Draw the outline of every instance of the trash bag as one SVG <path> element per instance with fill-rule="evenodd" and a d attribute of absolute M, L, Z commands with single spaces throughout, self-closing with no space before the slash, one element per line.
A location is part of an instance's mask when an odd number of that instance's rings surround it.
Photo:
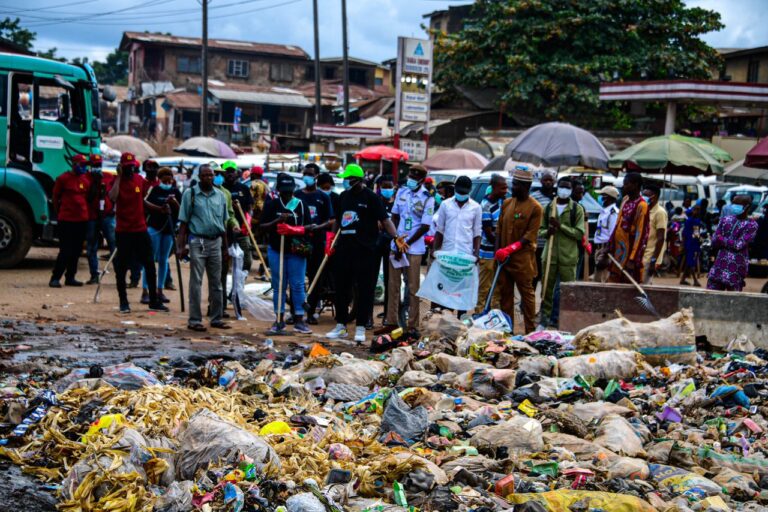
<path fill-rule="evenodd" d="M 410 370 L 403 373 L 397 383 L 398 386 L 407 387 L 427 387 L 436 384 L 438 380 L 437 376 L 421 371 Z"/>
<path fill-rule="evenodd" d="M 437 338 L 447 340 L 454 342 L 467 331 L 466 325 L 451 312 L 443 313 L 431 313 L 428 317 L 422 332 L 433 338 Z"/>
<path fill-rule="evenodd" d="M 433 355 L 432 360 L 441 373 L 451 373 L 462 374 L 477 369 L 493 369 L 492 365 L 471 360 L 464 357 L 454 356 L 443 353 Z"/>
<path fill-rule="evenodd" d="M 606 472 L 606 478 L 610 480 L 614 478 L 627 479 L 634 479 L 647 480 L 650 474 L 648 463 L 642 459 L 627 457 L 616 457 L 604 459 L 601 466 Z"/>
<path fill-rule="evenodd" d="M 650 473 L 651 479 L 658 484 L 663 486 L 673 493 L 681 494 L 689 499 L 697 500 L 716 495 L 721 493 L 721 486 L 709 479 L 695 473 L 679 468 L 671 466 L 658 464 L 649 464 Z"/>
<path fill-rule="evenodd" d="M 268 464 L 274 469 L 280 469 L 280 460 L 272 448 L 260 437 L 255 434 L 222 419 L 208 409 L 200 409 L 193 414 L 178 438 L 179 448 L 176 458 L 177 478 L 183 480 L 192 479 L 198 469 L 220 461 L 227 463 L 237 463 L 241 454 L 249 457 L 260 473 Z"/>
<path fill-rule="evenodd" d="M 568 512 L 572 510 L 601 510 L 605 512 L 656 512 L 656 509 L 643 499 L 634 496 L 595 491 L 584 491 L 562 489 L 558 490 L 539 493 L 518 493 L 507 496 L 507 500 L 518 505 L 530 502 L 539 502 L 547 511 L 556 512 Z M 571 507 L 578 503 L 583 506 L 577 509 Z"/>
<path fill-rule="evenodd" d="M 429 420 L 427 411 L 422 407 L 411 408 L 403 401 L 397 393 L 392 393 L 386 404 L 382 418 L 380 429 L 383 438 L 388 432 L 394 432 L 401 436 L 404 440 L 410 444 L 417 441 L 422 438 L 427 429 Z"/>
<path fill-rule="evenodd" d="M 560 447 L 574 454 L 576 460 L 585 461 L 592 461 L 593 458 L 604 459 L 617 458 L 615 453 L 593 442 L 573 435 L 556 432 L 544 432 L 542 437 L 545 443 L 552 447 Z"/>
<path fill-rule="evenodd" d="M 510 336 L 499 330 L 488 330 L 472 326 L 457 340 L 456 353 L 464 358 L 469 354 L 472 347 L 478 345 L 483 345 L 490 341 L 501 340 L 507 339 Z M 538 354 L 536 350 L 526 345 L 532 354 Z"/>
<path fill-rule="evenodd" d="M 691 309 L 683 309 L 667 318 L 648 323 L 632 322 L 623 317 L 587 327 L 577 333 L 574 340 L 576 347 L 581 351 L 587 353 L 616 349 L 634 350 L 642 354 L 649 364 L 661 366 L 667 363 L 696 364 L 695 328 Z"/>
<path fill-rule="evenodd" d="M 154 507 L 154 512 L 185 512 L 193 508 L 192 503 L 193 495 L 192 490 L 195 485 L 193 481 L 187 480 L 182 481 L 176 481 L 171 483 L 166 490 L 156 501 Z"/>
<path fill-rule="evenodd" d="M 559 359 L 558 364 L 559 377 L 573 378 L 578 375 L 585 376 L 590 376 L 600 379 L 631 379 L 637 372 L 639 355 L 637 352 L 618 350 L 612 350 Z"/>
<path fill-rule="evenodd" d="M 596 402 L 577 403 L 567 406 L 567 410 L 575 415 L 583 421 L 588 422 L 594 419 L 598 420 L 608 415 L 612 414 L 626 416 L 633 414 L 633 410 L 626 407 L 608 402 L 600 401 Z"/>
<path fill-rule="evenodd" d="M 392 350 L 387 361 L 387 362 L 391 368 L 395 368 L 401 372 L 405 371 L 413 360 L 414 358 L 412 346 L 406 346 L 404 347 L 398 347 Z"/>
<path fill-rule="evenodd" d="M 436 251 L 435 259 L 418 291 L 417 296 L 439 304 L 445 308 L 465 311 L 473 309 L 476 304 L 479 285 L 479 278 L 478 269 L 475 263 L 477 258 L 473 256 L 457 252 Z"/>
<path fill-rule="evenodd" d="M 126 390 L 137 390 L 145 386 L 159 385 L 161 383 L 156 376 L 146 370 L 128 362 L 101 368 L 98 367 L 101 379 L 111 385 L 119 389 Z M 54 386 L 57 392 L 62 392 L 75 382 L 79 380 L 87 378 L 92 373 L 93 369 L 78 368 L 73 370 L 67 375 L 58 381 Z"/>
<path fill-rule="evenodd" d="M 512 320 L 509 315 L 498 309 L 492 309 L 484 314 L 472 319 L 472 327 L 476 329 L 491 330 L 506 333 L 512 333 L 513 331 Z"/>
<path fill-rule="evenodd" d="M 307 492 L 293 495 L 286 500 L 286 508 L 288 512 L 326 512 L 326 508 L 320 500 L 314 494 Z"/>
<path fill-rule="evenodd" d="M 594 442 L 617 453 L 633 457 L 646 455 L 642 441 L 635 431 L 630 423 L 624 417 L 614 414 L 610 414 L 603 418 L 597 430 L 597 436 Z"/>
<path fill-rule="evenodd" d="M 731 469 L 726 468 L 720 470 L 712 480 L 725 489 L 730 496 L 741 501 L 755 500 L 760 493 L 760 488 L 751 477 L 735 471 Z"/>
<path fill-rule="evenodd" d="M 470 444 L 475 447 L 485 452 L 494 452 L 498 455 L 499 451 L 503 449 L 509 456 L 514 452 L 531 453 L 543 450 L 544 444 L 542 435 L 543 431 L 541 424 L 538 420 L 524 416 L 514 416 L 505 422 L 491 426 L 482 425 L 471 430 Z"/>
<path fill-rule="evenodd" d="M 274 321 L 275 317 L 273 302 L 272 303 L 271 294 L 265 297 L 264 292 L 269 289 L 270 284 L 262 283 L 254 283 L 246 284 L 244 279 L 240 296 L 241 306 L 246 309 L 253 318 L 259 321 Z"/>

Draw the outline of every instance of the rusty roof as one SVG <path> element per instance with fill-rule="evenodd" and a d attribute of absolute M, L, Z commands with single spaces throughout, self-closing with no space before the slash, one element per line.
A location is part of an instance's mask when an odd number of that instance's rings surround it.
<path fill-rule="evenodd" d="M 228 50 L 243 53 L 266 55 L 296 58 L 304 60 L 309 59 L 309 55 L 300 47 L 293 45 L 276 44 L 214 38 L 208 38 L 208 45 L 210 49 Z M 121 50 L 127 50 L 130 42 L 136 42 L 160 45 L 197 48 L 202 47 L 202 39 L 197 37 L 190 37 L 170 35 L 159 33 L 150 33 L 125 31 L 123 35 L 119 46 Z"/>

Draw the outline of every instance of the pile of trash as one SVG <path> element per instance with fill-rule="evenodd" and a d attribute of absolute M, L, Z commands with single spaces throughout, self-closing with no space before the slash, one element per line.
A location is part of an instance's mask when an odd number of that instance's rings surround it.
<path fill-rule="evenodd" d="M 362 359 L 348 353 L 334 354 L 318 343 L 283 353 L 265 345 L 262 360 L 244 365 L 235 360 L 171 361 L 150 370 L 129 364 L 75 370 L 54 380 L 29 375 L 6 378 L 0 385 L 0 454 L 58 491 L 60 511 L 140 510 L 174 512 L 197 510 L 312 512 L 433 510 L 438 511 L 702 511 L 761 510 L 768 502 L 768 464 L 766 438 L 768 352 L 739 337 L 723 350 L 697 350 L 691 311 L 685 310 L 657 322 L 640 325 L 621 318 L 571 334 L 549 331 L 514 337 L 502 316 L 464 323 L 448 314 L 431 316 L 422 340 Z"/>

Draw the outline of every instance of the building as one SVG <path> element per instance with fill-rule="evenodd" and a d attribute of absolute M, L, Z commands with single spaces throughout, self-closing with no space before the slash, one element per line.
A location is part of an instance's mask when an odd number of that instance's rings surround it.
<path fill-rule="evenodd" d="M 755 84 L 768 84 L 768 46 L 751 48 L 719 48 L 718 51 L 724 60 L 717 79 L 734 83 Z M 719 130 L 721 135 L 757 136 L 768 134 L 768 123 L 766 119 L 768 109 L 753 105 L 742 105 L 737 107 L 720 107 L 718 112 Z"/>
<path fill-rule="evenodd" d="M 445 34 L 450 34 L 458 32 L 462 30 L 471 18 L 473 4 L 465 4 L 467 5 L 450 6 L 444 10 L 439 10 L 431 12 L 421 17 L 429 20 L 428 30 Z"/>

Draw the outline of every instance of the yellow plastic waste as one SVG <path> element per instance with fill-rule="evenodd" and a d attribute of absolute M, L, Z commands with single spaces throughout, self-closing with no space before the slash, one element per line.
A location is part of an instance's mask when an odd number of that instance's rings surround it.
<path fill-rule="evenodd" d="M 103 430 L 110 428 L 113 424 L 118 425 L 123 425 L 127 423 L 127 421 L 123 414 L 109 414 L 101 416 L 98 421 L 92 424 L 87 432 L 82 438 L 82 443 L 88 443 L 90 438 Z"/>
<path fill-rule="evenodd" d="M 595 491 L 583 491 L 562 489 L 541 493 L 521 493 L 508 495 L 507 500 L 514 504 L 522 504 L 532 500 L 545 507 L 548 512 L 571 512 L 570 506 L 581 500 L 588 510 L 597 509 L 606 512 L 658 512 L 655 508 L 645 501 L 634 496 Z"/>
<path fill-rule="evenodd" d="M 525 414 L 530 417 L 534 417 L 538 411 L 536 407 L 526 398 L 518 407 L 519 410 Z"/>
<path fill-rule="evenodd" d="M 273 421 L 263 426 L 260 430 L 258 434 L 262 436 L 273 435 L 277 435 L 290 434 L 292 431 L 290 427 L 286 422 L 280 421 Z"/>

